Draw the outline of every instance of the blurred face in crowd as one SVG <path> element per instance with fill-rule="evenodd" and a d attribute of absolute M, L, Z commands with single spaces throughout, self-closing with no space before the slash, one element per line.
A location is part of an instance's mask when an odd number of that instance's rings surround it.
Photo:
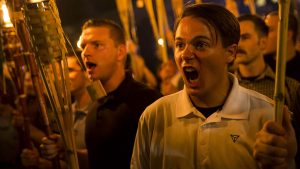
<path fill-rule="evenodd" d="M 266 38 L 262 37 L 261 39 L 256 31 L 254 23 L 246 20 L 247 21 L 240 21 L 240 29 L 241 33 L 237 55 L 235 62 L 238 64 L 243 64 L 245 65 L 253 63 L 255 60 L 262 56 L 262 53 L 265 48 L 266 40 Z"/>
<path fill-rule="evenodd" d="M 126 53 L 126 49 L 125 45 L 117 45 L 111 37 L 110 34 L 110 28 L 102 26 L 94 27 L 89 27 L 83 30 L 81 37 L 81 43 L 80 45 L 83 51 L 82 52 L 83 61 L 84 61 L 87 67 L 87 71 L 90 79 L 96 80 L 100 80 L 104 85 L 110 81 L 111 81 L 112 77 L 116 76 L 123 65 L 125 55 L 124 52 Z"/>
<path fill-rule="evenodd" d="M 83 89 L 85 90 L 86 85 L 88 82 L 88 80 L 84 73 L 81 69 L 80 65 L 79 65 L 76 57 L 68 57 L 68 66 L 70 82 L 71 86 L 70 89 L 72 94 L 74 94 Z"/>
<path fill-rule="evenodd" d="M 265 19 L 265 22 L 268 27 L 269 27 L 268 40 L 267 38 L 268 43 L 266 48 L 264 52 L 266 54 L 267 54 L 271 53 L 276 52 L 277 44 L 277 40 L 278 24 L 278 16 L 276 15 L 267 15 Z"/>
<path fill-rule="evenodd" d="M 162 80 L 170 79 L 171 78 L 175 75 L 176 75 L 177 69 L 176 65 L 175 64 L 172 60 L 168 60 L 167 62 L 162 64 L 160 69 L 159 72 L 159 76 L 161 79 Z"/>
<path fill-rule="evenodd" d="M 194 17 L 189 16 L 182 18 L 179 23 L 175 33 L 175 60 L 179 70 L 181 72 L 185 85 L 186 89 L 188 93 L 191 97 L 206 98 L 212 98 L 217 95 L 218 89 L 222 88 L 222 85 L 228 80 L 227 67 L 229 62 L 233 61 L 235 52 L 235 48 L 227 47 L 223 47 L 221 40 L 221 36 L 216 37 L 216 32 L 213 27 L 208 24 L 204 19 Z"/>

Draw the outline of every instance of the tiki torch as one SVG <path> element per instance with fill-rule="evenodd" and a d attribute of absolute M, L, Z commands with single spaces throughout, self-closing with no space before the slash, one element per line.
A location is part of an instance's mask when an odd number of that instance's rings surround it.
<path fill-rule="evenodd" d="M 29 35 L 25 25 L 24 18 L 20 11 L 21 9 L 21 4 L 17 1 L 13 1 L 15 2 L 13 6 L 10 7 L 13 9 L 12 18 L 15 25 L 10 22 L 10 24 L 5 24 L 8 28 L 9 32 L 6 37 L 8 46 L 6 52 L 8 56 L 14 56 L 10 60 L 8 57 L 8 62 L 13 59 L 15 68 L 13 69 L 9 67 L 13 66 L 7 66 L 11 69 L 11 74 L 15 82 L 17 88 L 20 94 L 20 102 L 23 108 L 24 124 L 25 142 L 26 148 L 32 148 L 30 142 L 29 121 L 29 117 L 27 117 L 26 95 L 24 91 L 24 77 L 27 70 L 25 70 L 25 61 L 31 72 L 31 77 L 34 89 L 38 99 L 41 112 L 43 119 L 44 125 L 46 130 L 45 131 L 46 136 L 48 136 L 52 133 L 50 127 L 46 105 L 45 99 L 44 90 L 41 84 L 41 81 L 37 67 L 37 65 L 34 59 L 34 55 L 31 44 L 29 40 Z M 58 169 L 60 168 L 59 161 L 58 157 L 57 159 L 52 160 L 53 164 L 53 168 Z M 17 75 L 14 75 L 16 71 L 12 71 L 12 70 L 16 69 L 18 73 Z"/>
<path fill-rule="evenodd" d="M 4 1 L 1 1 L 1 12 L 2 14 L 0 28 L 1 33 L 2 49 L 2 59 L 8 67 L 9 74 L 13 81 L 17 91 L 18 95 L 16 100 L 18 103 L 17 108 L 22 115 L 24 120 L 23 126 L 18 126 L 17 129 L 21 139 L 22 139 L 23 147 L 32 148 L 30 140 L 29 124 L 29 120 L 27 107 L 26 102 L 26 95 L 24 89 L 24 81 L 26 69 L 27 69 L 24 58 L 21 52 L 21 44 L 17 36 L 13 26 L 10 19 L 7 7 Z"/>
<path fill-rule="evenodd" d="M 70 168 L 75 169 L 79 169 L 77 156 L 73 132 L 73 114 L 71 108 L 70 82 L 68 74 L 66 54 L 66 50 L 65 41 L 57 7 L 54 0 L 30 0 L 26 1 L 23 9 L 26 25 L 29 31 L 30 39 L 33 46 L 33 50 L 35 54 L 35 58 L 44 84 L 45 85 L 47 94 L 49 98 L 52 109 L 56 116 L 59 126 L 61 135 L 65 145 L 67 164 L 68 162 Z"/>
<path fill-rule="evenodd" d="M 279 7 L 278 24 L 278 39 L 277 43 L 276 68 L 276 73 L 275 90 L 274 94 L 275 106 L 275 121 L 279 123 L 280 124 L 282 123 L 284 102 L 285 86 L 285 82 L 286 62 L 287 46 L 288 24 L 289 12 L 290 4 L 290 0 L 279 0 L 278 3 Z"/>

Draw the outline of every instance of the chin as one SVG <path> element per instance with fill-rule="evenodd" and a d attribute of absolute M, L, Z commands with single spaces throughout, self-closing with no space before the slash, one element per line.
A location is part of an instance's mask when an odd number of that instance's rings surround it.
<path fill-rule="evenodd" d="M 186 92 L 187 90 L 188 95 L 193 96 L 199 96 L 203 95 L 203 91 L 202 91 L 197 88 L 192 88 L 186 87 Z"/>

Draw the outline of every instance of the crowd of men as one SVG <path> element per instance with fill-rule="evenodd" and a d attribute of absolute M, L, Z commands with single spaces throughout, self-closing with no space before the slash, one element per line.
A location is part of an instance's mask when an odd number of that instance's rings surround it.
<path fill-rule="evenodd" d="M 80 169 L 165 169 L 169 168 L 190 169 L 202 168 L 225 169 L 247 168 L 252 169 L 295 169 L 300 167 L 299 143 L 300 139 L 300 53 L 296 48 L 299 27 L 296 17 L 290 13 L 288 29 L 287 67 L 285 85 L 283 122 L 274 122 L 274 97 L 277 35 L 278 12 L 272 12 L 264 18 L 260 16 L 247 14 L 237 17 L 220 5 L 203 3 L 186 6 L 174 26 L 174 57 L 160 67 L 158 73 L 161 81 L 161 85 L 156 85 L 156 80 L 148 69 L 140 68 L 147 72 L 142 73 L 137 70 L 137 62 L 128 62 L 128 59 L 136 60 L 127 49 L 124 30 L 112 20 L 100 19 L 90 19 L 83 24 L 80 42 L 80 59 L 76 58 L 73 53 L 68 53 L 68 65 L 73 101 L 72 109 L 74 125 L 73 132 Z M 47 137 L 32 123 L 34 148 L 17 151 L 18 147 L 11 149 L 20 160 L 22 166 L 45 169 L 54 167 L 51 162 L 52 158 L 59 157 L 62 168 L 68 168 L 68 162 L 64 157 L 64 145 L 58 132 Z M 108 95 L 93 102 L 86 89 L 91 81 L 100 81 Z M 1 114 L 0 120 L 13 121 L 6 114 L 13 115 L 13 108 L 0 106 Z M 5 155 L 0 156 L 0 168 L 18 168 L 16 161 L 4 161 Z M 13 129 L 2 126 L 7 123 L 1 123 L 0 133 Z M 87 70 L 83 72 L 80 61 L 86 66 Z M 142 74 L 147 78 L 148 82 L 143 81 Z M 6 133 L 4 137 L 15 137 Z"/>

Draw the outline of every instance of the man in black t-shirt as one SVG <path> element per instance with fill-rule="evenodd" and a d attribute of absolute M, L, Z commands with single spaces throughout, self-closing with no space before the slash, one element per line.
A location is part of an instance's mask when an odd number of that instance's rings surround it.
<path fill-rule="evenodd" d="M 295 79 L 299 82 L 300 82 L 300 52 L 296 50 L 296 45 L 298 33 L 298 21 L 295 15 L 289 14 L 288 25 L 287 47 L 287 49 L 286 62 L 287 60 L 286 67 L 286 74 L 287 76 Z M 274 72 L 276 69 L 276 51 L 277 45 L 278 23 L 278 13 L 277 11 L 273 11 L 266 16 L 265 21 L 266 24 L 269 28 L 268 38 L 267 42 L 267 46 L 264 52 L 265 54 L 265 61 L 270 65 Z"/>
<path fill-rule="evenodd" d="M 85 136 L 88 153 L 89 165 L 91 169 L 108 168 L 118 168 L 122 169 L 126 168 L 130 169 L 130 161 L 139 118 L 145 108 L 154 101 L 160 97 L 160 94 L 156 91 L 147 87 L 144 85 L 133 80 L 130 74 L 125 72 L 126 52 L 125 36 L 123 30 L 115 23 L 109 20 L 95 20 L 88 20 L 83 26 L 80 41 L 80 46 L 82 49 L 82 58 L 87 68 L 87 72 L 91 80 L 100 80 L 107 94 L 107 96 L 96 101 L 92 106 L 86 118 L 86 132 Z M 52 152 L 46 150 L 47 146 L 51 144 L 51 140 L 44 141 L 44 154 Z"/>

